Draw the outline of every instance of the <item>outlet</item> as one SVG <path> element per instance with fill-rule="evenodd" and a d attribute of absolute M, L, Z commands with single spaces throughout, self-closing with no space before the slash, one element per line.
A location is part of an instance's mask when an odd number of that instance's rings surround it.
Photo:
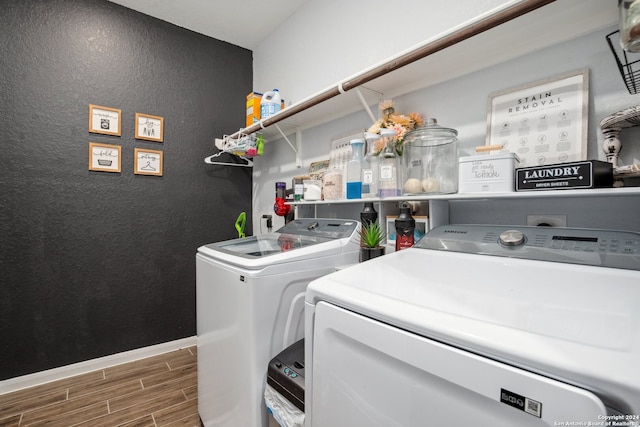
<path fill-rule="evenodd" d="M 527 215 L 527 226 L 537 226 L 560 227 L 567 227 L 567 215 Z"/>

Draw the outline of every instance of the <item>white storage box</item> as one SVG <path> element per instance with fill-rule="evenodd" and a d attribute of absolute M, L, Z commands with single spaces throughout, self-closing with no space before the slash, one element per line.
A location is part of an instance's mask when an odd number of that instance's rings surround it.
<path fill-rule="evenodd" d="M 514 153 L 501 153 L 497 154 L 489 154 L 469 156 L 459 158 L 459 193 L 492 192 L 513 192 L 515 189 L 515 168 L 519 166 L 519 157 Z"/>

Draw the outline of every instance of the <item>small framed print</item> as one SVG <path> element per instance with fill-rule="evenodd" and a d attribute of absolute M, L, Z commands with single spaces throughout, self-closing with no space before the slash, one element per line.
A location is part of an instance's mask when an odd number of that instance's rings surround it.
<path fill-rule="evenodd" d="M 102 144 L 91 142 L 89 144 L 89 170 L 108 172 L 121 172 L 121 146 L 116 145 Z"/>
<path fill-rule="evenodd" d="M 136 113 L 135 118 L 135 138 L 145 140 L 159 142 L 163 142 L 163 124 L 164 120 L 163 117 L 149 115 L 140 113 Z"/>
<path fill-rule="evenodd" d="M 163 176 L 163 151 L 135 148 L 134 173 L 140 175 L 146 175 Z"/>
<path fill-rule="evenodd" d="M 89 104 L 89 132 L 117 136 L 121 136 L 121 110 L 119 109 Z"/>

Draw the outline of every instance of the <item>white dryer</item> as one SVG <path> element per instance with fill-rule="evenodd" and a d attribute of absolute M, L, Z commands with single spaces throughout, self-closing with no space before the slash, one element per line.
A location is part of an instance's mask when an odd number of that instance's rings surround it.
<path fill-rule="evenodd" d="M 205 427 L 267 427 L 267 413 L 263 398 L 268 363 L 275 355 L 304 336 L 304 297 L 307 285 L 312 280 L 334 271 L 338 267 L 358 262 L 359 244 L 357 221 L 333 219 L 299 219 L 289 223 L 274 233 L 210 244 L 200 247 L 196 256 L 198 379 L 198 409 Z"/>
<path fill-rule="evenodd" d="M 306 427 L 512 426 L 640 426 L 640 237 L 639 233 L 559 228 L 482 226 L 451 225 L 433 229 L 411 249 L 393 253 L 315 280 L 309 285 L 306 297 L 305 383 Z"/>

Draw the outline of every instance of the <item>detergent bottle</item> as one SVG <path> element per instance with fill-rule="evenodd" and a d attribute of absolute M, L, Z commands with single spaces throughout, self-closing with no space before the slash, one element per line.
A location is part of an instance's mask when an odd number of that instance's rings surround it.
<path fill-rule="evenodd" d="M 269 91 L 264 93 L 261 99 L 260 108 L 261 120 L 269 117 L 273 115 L 281 109 L 281 98 L 278 89 L 273 89 L 273 91 Z"/>

